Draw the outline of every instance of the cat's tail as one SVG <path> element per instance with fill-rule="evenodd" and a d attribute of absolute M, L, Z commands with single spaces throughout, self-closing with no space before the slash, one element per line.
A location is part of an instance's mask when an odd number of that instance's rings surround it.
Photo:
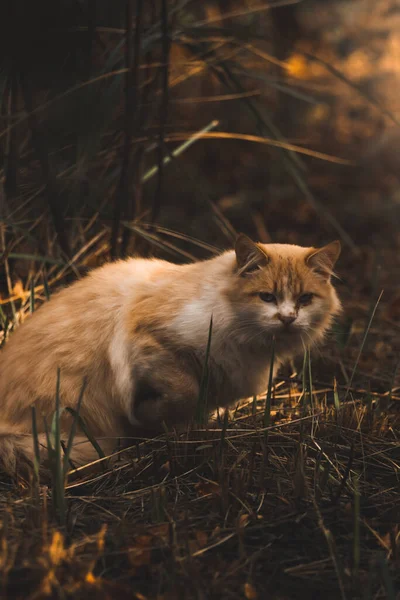
<path fill-rule="evenodd" d="M 22 433 L 13 425 L 2 423 L 0 426 L 0 470 L 11 476 L 15 476 L 18 473 L 25 475 L 33 469 L 35 453 L 32 433 Z M 75 435 L 74 441 L 70 457 L 71 468 L 81 466 L 96 461 L 99 457 L 98 453 L 89 440 L 84 435 Z M 44 433 L 38 433 L 40 471 L 44 474 L 47 472 L 48 462 L 47 438 Z M 102 449 L 105 454 L 112 452 L 112 448 L 102 443 Z"/>

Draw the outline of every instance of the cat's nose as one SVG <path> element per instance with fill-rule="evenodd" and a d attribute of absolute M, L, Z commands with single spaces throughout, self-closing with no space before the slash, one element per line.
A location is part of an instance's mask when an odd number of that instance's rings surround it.
<path fill-rule="evenodd" d="M 294 314 L 290 314 L 286 315 L 278 314 L 278 317 L 281 322 L 285 325 L 289 325 L 295 321 L 296 319 L 296 315 Z"/>

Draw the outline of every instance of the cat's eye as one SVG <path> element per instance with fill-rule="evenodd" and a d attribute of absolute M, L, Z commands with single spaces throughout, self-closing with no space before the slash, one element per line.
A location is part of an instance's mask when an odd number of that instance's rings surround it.
<path fill-rule="evenodd" d="M 304 293 L 306 294 L 302 294 L 298 299 L 298 303 L 302 305 L 306 305 L 310 303 L 312 300 L 314 296 L 314 294 L 310 293 Z"/>
<path fill-rule="evenodd" d="M 276 303 L 276 298 L 273 294 L 265 292 L 260 292 L 259 295 L 260 299 L 265 302 L 270 303 Z"/>

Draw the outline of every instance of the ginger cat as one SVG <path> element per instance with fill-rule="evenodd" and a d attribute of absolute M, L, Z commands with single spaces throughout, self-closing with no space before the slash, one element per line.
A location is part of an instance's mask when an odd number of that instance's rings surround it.
<path fill-rule="evenodd" d="M 0 354 L 0 459 L 3 470 L 13 473 L 19 456 L 29 463 L 33 456 L 31 405 L 36 406 L 40 445 L 46 446 L 42 414 L 50 424 L 54 411 L 57 368 L 61 371 L 60 391 L 61 405 L 75 408 L 84 376 L 88 379 L 81 408 L 81 416 L 106 453 L 112 452 L 118 439 L 133 436 L 137 430 L 162 431 L 162 422 L 172 425 L 190 421 L 196 410 L 211 315 L 213 324 L 209 366 L 208 408 L 212 410 L 265 390 L 268 382 L 272 337 L 275 337 L 275 370 L 285 360 L 292 357 L 322 338 L 341 306 L 331 282 L 332 269 L 340 253 L 340 242 L 334 242 L 320 249 L 281 244 L 257 244 L 240 234 L 234 250 L 225 252 L 215 258 L 186 265 L 176 265 L 162 260 L 133 258 L 105 265 L 57 294 L 13 333 Z M 76 465 L 97 459 L 97 454 L 82 432 L 77 432 L 71 458 Z M 61 418 L 62 437 L 67 438 L 72 418 L 65 411 Z"/>

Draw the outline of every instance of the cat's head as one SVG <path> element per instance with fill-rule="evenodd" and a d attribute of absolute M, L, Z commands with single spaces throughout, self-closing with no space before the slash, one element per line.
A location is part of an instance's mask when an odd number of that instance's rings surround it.
<path fill-rule="evenodd" d="M 244 235 L 239 235 L 235 246 L 236 260 L 235 282 L 231 297 L 242 325 L 249 322 L 249 330 L 258 330 L 258 335 L 275 336 L 277 348 L 286 354 L 285 347 L 289 346 L 287 354 L 291 354 L 290 345 L 308 346 L 322 336 L 330 325 L 334 316 L 340 312 L 341 305 L 331 281 L 334 265 L 340 254 L 340 244 L 337 240 L 321 248 L 306 247 L 284 244 L 256 244 Z M 294 352 L 299 350 L 293 347 Z"/>

